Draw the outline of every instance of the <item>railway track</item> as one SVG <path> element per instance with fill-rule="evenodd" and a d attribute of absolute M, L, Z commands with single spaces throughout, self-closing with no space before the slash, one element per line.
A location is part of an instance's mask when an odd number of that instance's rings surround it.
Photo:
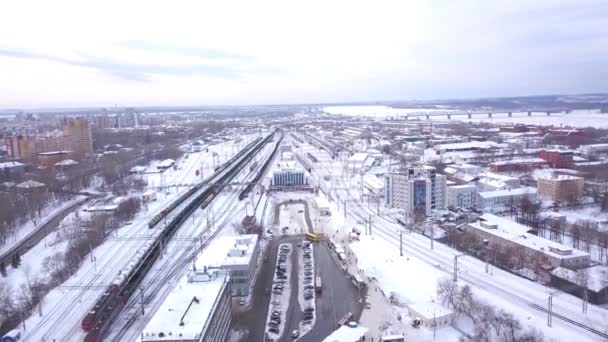
<path fill-rule="evenodd" d="M 195 236 L 184 248 L 180 248 L 177 256 L 173 255 L 170 260 L 177 260 L 177 263 L 166 262 L 162 264 L 161 268 L 155 271 L 152 277 L 144 280 L 146 285 L 142 286 L 145 288 L 144 301 L 149 311 L 154 313 L 162 301 L 174 287 L 171 282 L 182 277 L 187 271 L 187 266 L 200 251 L 208 246 L 208 245 L 221 231 L 223 225 L 231 219 L 231 214 L 239 203 L 237 192 L 224 193 L 227 197 L 221 202 L 226 203 L 230 205 L 223 206 L 219 211 L 214 211 L 218 218 L 217 222 L 224 222 L 217 225 L 213 231 L 208 227 L 199 231 L 204 222 L 193 223 L 187 232 L 180 232 L 181 235 L 190 236 Z M 132 296 L 123 309 L 124 314 L 120 315 L 129 317 L 121 323 L 118 331 L 111 334 L 112 340 L 119 340 L 128 339 L 134 336 L 129 336 L 130 331 L 140 315 L 138 306 L 141 305 L 141 300 L 136 296 Z M 242 168 L 247 171 L 247 174 L 238 176 L 244 180 L 251 179 L 254 175 L 258 174 L 256 169 L 250 170 L 247 168 Z M 134 330 L 140 331 L 143 327 L 138 327 Z M 272 158 L 267 154 L 265 158 Z M 202 214 L 199 218 L 203 218 Z"/>
<path fill-rule="evenodd" d="M 351 195 L 350 190 L 340 189 L 335 189 L 336 193 L 345 199 L 350 198 L 350 202 L 355 204 L 355 210 L 348 210 L 348 215 L 362 221 L 367 220 L 369 215 L 381 220 L 382 224 L 377 221 L 373 223 L 374 233 L 382 236 L 384 240 L 399 249 L 399 236 L 395 235 L 395 231 L 388 230 L 387 227 L 393 226 L 399 229 L 399 224 L 394 220 L 382 216 L 378 216 L 370 209 L 361 204 Z M 458 277 L 466 282 L 488 291 L 495 293 L 510 301 L 515 301 L 544 314 L 548 314 L 548 309 L 519 295 L 487 281 L 476 275 L 469 273 L 461 273 Z M 448 273 L 453 267 L 452 263 L 446 262 L 444 258 L 439 257 L 425 248 L 404 238 L 403 243 L 404 251 L 409 250 L 410 253 L 426 263 L 435 267 L 439 265 L 441 270 Z M 555 310 L 552 310 L 552 317 L 571 325 L 584 330 L 602 338 L 608 340 L 608 333 L 597 329 L 593 327 L 570 318 L 562 314 Z M 327 172 L 331 171 L 322 162 L 317 164 L 317 168 L 321 167 Z"/>
<path fill-rule="evenodd" d="M 509 300 L 514 300 L 544 314 L 548 314 L 548 309 L 507 290 L 493 284 L 477 276 L 470 273 L 460 273 L 458 277 L 466 282 L 488 291 L 496 293 Z M 438 257 L 432 253 L 429 253 L 428 250 L 413 243 L 408 243 L 407 239 L 403 239 L 403 246 L 404 250 L 408 250 L 419 259 L 433 266 L 440 265 L 440 269 L 446 271 L 452 269 L 453 265 Z M 555 311 L 552 311 L 552 317 L 585 330 L 605 339 L 608 339 L 608 334 L 595 328 L 574 320 Z M 399 237 L 387 230 L 385 225 L 374 224 L 374 233 L 383 236 L 385 241 L 399 249 Z M 368 218 L 360 213 L 367 211 L 363 206 L 356 204 L 359 210 L 349 211 L 350 215 L 360 220 L 365 220 Z M 384 220 L 388 223 L 397 224 L 389 220 Z"/>

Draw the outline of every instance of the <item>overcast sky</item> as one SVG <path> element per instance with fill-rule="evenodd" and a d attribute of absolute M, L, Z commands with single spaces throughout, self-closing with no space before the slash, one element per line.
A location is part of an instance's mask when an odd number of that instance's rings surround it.
<path fill-rule="evenodd" d="M 62 1 L 19 1 L 4 1 L 0 16 L 0 107 L 191 105 L 296 103 L 475 97 L 596 92 L 608 92 L 608 0 L 544 1 L 431 0 L 411 1 L 191 1 Z"/>

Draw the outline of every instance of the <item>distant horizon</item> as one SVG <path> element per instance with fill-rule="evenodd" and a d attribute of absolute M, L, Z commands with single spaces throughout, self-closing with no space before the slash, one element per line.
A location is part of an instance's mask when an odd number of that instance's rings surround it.
<path fill-rule="evenodd" d="M 376 100 L 347 101 L 325 102 L 312 102 L 274 103 L 230 104 L 194 104 L 156 105 L 152 104 L 148 105 L 92 105 L 72 106 L 68 105 L 64 106 L 10 107 L 4 107 L 0 104 L 0 113 L 5 114 L 9 114 L 21 112 L 33 112 L 38 111 L 42 112 L 55 111 L 84 110 L 95 110 L 106 109 L 110 111 L 114 109 L 121 110 L 126 108 L 143 109 L 187 109 L 210 108 L 233 108 L 256 107 L 306 106 L 330 106 L 353 105 L 383 105 L 388 106 L 397 104 L 427 105 L 431 106 L 444 105 L 448 103 L 481 101 L 486 100 L 501 100 L 552 97 L 556 98 L 561 97 L 600 96 L 606 96 L 605 102 L 608 106 L 608 91 L 606 92 L 559 94 L 516 95 L 477 97 L 444 98 L 426 99 L 398 99 Z M 561 103 L 565 106 L 568 103 Z"/>

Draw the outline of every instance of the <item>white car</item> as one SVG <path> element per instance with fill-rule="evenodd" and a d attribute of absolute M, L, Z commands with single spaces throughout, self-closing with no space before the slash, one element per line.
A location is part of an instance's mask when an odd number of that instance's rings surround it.
<path fill-rule="evenodd" d="M 294 339 L 299 337 L 299 330 L 294 330 L 291 335 Z"/>

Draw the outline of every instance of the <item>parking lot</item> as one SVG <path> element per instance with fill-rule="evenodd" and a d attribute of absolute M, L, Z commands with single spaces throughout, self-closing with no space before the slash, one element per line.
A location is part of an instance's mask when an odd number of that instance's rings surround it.
<path fill-rule="evenodd" d="M 292 341 L 319 342 L 336 329 L 338 323 L 347 313 L 352 312 L 357 318 L 363 305 L 360 301 L 361 295 L 343 271 L 336 257 L 324 242 L 312 243 L 308 248 L 303 235 L 279 235 L 277 231 L 274 238 L 269 244 L 259 273 L 259 277 L 253 290 L 252 302 L 248 311 L 241 313 L 238 324 L 249 331 L 240 341 L 262 342 L 271 339 L 277 342 Z M 306 221 L 300 216 L 299 208 L 294 208 L 293 216 L 285 217 L 294 224 Z M 318 275 L 322 281 L 322 288 L 320 292 L 316 292 L 315 279 Z M 296 329 L 298 337 L 291 337 Z M 296 226 L 288 230 L 295 231 Z M 277 329 L 270 332 L 270 328 Z"/>

